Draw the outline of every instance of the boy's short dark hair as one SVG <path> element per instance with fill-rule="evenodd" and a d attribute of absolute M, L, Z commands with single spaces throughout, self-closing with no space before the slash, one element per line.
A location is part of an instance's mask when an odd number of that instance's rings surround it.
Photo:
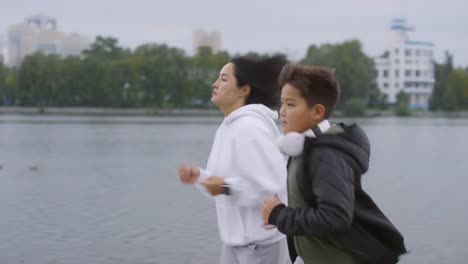
<path fill-rule="evenodd" d="M 340 95 L 340 86 L 335 76 L 335 70 L 325 67 L 304 65 L 292 64 L 288 64 L 283 67 L 279 77 L 279 84 L 281 88 L 286 84 L 290 84 L 299 90 L 302 97 L 306 100 L 308 107 L 311 107 L 317 104 L 322 104 L 325 108 L 325 118 L 329 118 L 339 99 Z"/>

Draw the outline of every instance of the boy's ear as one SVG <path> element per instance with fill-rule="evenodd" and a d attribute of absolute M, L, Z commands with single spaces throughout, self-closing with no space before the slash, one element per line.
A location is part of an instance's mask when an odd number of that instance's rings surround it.
<path fill-rule="evenodd" d="M 313 106 L 312 111 L 312 115 L 315 120 L 320 121 L 324 119 L 326 110 L 325 111 L 325 107 L 321 104 L 317 104 Z"/>

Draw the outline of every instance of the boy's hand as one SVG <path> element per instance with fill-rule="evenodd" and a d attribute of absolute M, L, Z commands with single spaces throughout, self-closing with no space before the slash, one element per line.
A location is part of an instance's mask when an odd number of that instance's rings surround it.
<path fill-rule="evenodd" d="M 182 165 L 178 167 L 179 177 L 182 183 L 187 184 L 193 184 L 198 180 L 200 173 L 200 171 L 198 167 Z"/>
<path fill-rule="evenodd" d="M 224 179 L 223 177 L 215 176 L 210 176 L 202 181 L 201 184 L 203 184 L 206 188 L 209 193 L 213 196 L 221 194 L 223 194 L 224 190 L 224 187 L 221 185 L 224 185 Z"/>
<path fill-rule="evenodd" d="M 274 208 L 282 203 L 279 198 L 277 194 L 273 194 L 275 195 L 270 199 L 271 198 L 265 198 L 263 204 L 261 214 L 262 212 L 262 218 L 264 222 L 265 225 L 269 225 L 268 220 L 271 213 Z"/>

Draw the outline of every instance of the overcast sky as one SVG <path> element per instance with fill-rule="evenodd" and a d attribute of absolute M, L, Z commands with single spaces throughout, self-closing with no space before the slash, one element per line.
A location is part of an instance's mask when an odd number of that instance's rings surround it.
<path fill-rule="evenodd" d="M 93 38 L 97 35 L 116 37 L 122 46 L 132 48 L 147 42 L 165 43 L 172 46 L 184 49 L 188 54 L 192 54 L 192 31 L 198 29 L 209 31 L 216 30 L 221 32 L 221 46 L 231 54 L 254 51 L 262 53 L 280 51 L 288 54 L 295 59 L 303 58 L 309 45 L 313 44 L 334 43 L 356 38 L 362 42 L 364 50 L 370 57 L 382 54 L 386 47 L 389 36 L 391 20 L 395 18 L 405 18 L 408 25 L 416 29 L 409 35 L 412 40 L 433 42 L 435 46 L 436 61 L 443 62 L 445 49 L 454 55 L 455 66 L 468 66 L 468 0 L 462 0 L 283 0 L 239 0 L 235 1 L 193 0 L 91 0 L 68 1 L 64 0 L 0 0 L 0 35 L 6 36 L 9 25 L 24 21 L 26 16 L 43 13 L 56 18 L 58 22 L 58 29 L 66 33 L 77 32 Z"/>

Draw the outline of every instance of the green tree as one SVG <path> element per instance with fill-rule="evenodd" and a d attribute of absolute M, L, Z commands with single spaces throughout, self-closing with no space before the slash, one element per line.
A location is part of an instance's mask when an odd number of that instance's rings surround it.
<path fill-rule="evenodd" d="M 17 69 L 7 67 L 3 62 L 3 59 L 0 54 L 0 105 L 7 105 L 7 106 L 15 104 L 15 95 L 17 84 Z"/>
<path fill-rule="evenodd" d="M 446 88 L 447 90 L 447 85 L 448 79 L 454 68 L 453 65 L 453 57 L 447 50 L 445 53 L 445 64 L 435 64 L 434 73 L 435 79 L 435 83 L 434 87 L 429 104 L 429 109 L 433 111 L 447 108 L 451 107 L 444 102 L 444 95 Z"/>
<path fill-rule="evenodd" d="M 114 61 L 111 62 L 108 68 L 108 73 L 105 75 L 111 78 L 107 82 L 108 87 L 112 87 L 109 94 L 110 100 L 110 104 L 114 107 L 122 107 L 139 106 L 140 104 L 138 95 L 141 94 L 141 89 L 139 79 L 139 65 L 136 57 L 132 56 L 127 58 Z"/>
<path fill-rule="evenodd" d="M 448 77 L 446 88 L 443 95 L 443 100 L 444 110 L 451 111 L 468 110 L 468 71 L 461 69 L 453 69 Z"/>
<path fill-rule="evenodd" d="M 347 116 L 353 117 L 364 116 L 366 112 L 365 106 L 365 102 L 361 99 L 357 98 L 351 98 L 347 100 L 344 106 L 343 113 Z"/>
<path fill-rule="evenodd" d="M 143 94 L 143 105 L 150 106 L 182 106 L 186 105 L 187 81 L 188 61 L 183 50 L 169 47 L 164 44 L 158 44 L 150 43 L 138 47 L 135 51 L 135 55 L 138 58 L 139 68 L 140 87 Z"/>
<path fill-rule="evenodd" d="M 109 37 L 97 36 L 94 42 L 90 46 L 89 48 L 82 51 L 82 54 L 87 58 L 91 57 L 97 59 L 106 60 L 119 59 L 130 53 L 130 51 L 119 46 L 117 38 Z"/>
<path fill-rule="evenodd" d="M 308 49 L 305 58 L 300 62 L 306 64 L 330 67 L 336 69 L 336 75 L 341 87 L 341 95 L 339 107 L 343 105 L 349 98 L 359 98 L 367 102 L 371 96 L 378 96 L 377 86 L 375 81 L 376 75 L 374 61 L 363 52 L 361 43 L 357 40 L 351 40 L 340 43 L 334 45 L 330 44 L 325 44 L 318 47 L 312 44 Z"/>
<path fill-rule="evenodd" d="M 411 115 L 410 107 L 409 106 L 409 95 L 402 91 L 400 91 L 397 95 L 397 102 L 395 108 L 395 114 L 398 116 L 407 116 Z"/>
<path fill-rule="evenodd" d="M 59 69 L 59 73 L 60 77 L 59 82 L 60 91 L 56 99 L 57 101 L 57 106 L 81 106 L 83 101 L 83 93 L 86 89 L 85 84 L 86 77 L 81 74 L 82 66 L 82 60 L 77 56 L 69 56 L 61 61 Z"/>
<path fill-rule="evenodd" d="M 122 106 L 122 91 L 124 84 L 121 80 L 120 76 L 121 72 L 122 64 L 117 61 L 128 60 L 132 55 L 131 51 L 120 47 L 116 38 L 97 36 L 95 41 L 90 47 L 82 52 L 84 59 L 82 60 L 79 75 L 86 77 L 80 83 L 81 92 L 78 97 L 82 105 L 87 106 L 92 106 L 115 107 Z"/>
<path fill-rule="evenodd" d="M 3 91 L 3 95 L 1 99 L 3 105 L 15 105 L 16 102 L 18 77 L 18 72 L 16 69 L 12 68 L 4 68 L 5 70 L 3 82 L 4 82 Z"/>
<path fill-rule="evenodd" d="M 51 106 L 55 105 L 55 99 L 60 90 L 58 86 L 59 82 L 59 68 L 60 58 L 56 55 L 46 55 L 42 53 L 35 53 L 24 58 L 19 69 L 18 95 L 21 106 Z"/>
<path fill-rule="evenodd" d="M 6 100 L 6 90 L 7 90 L 6 86 L 7 70 L 3 63 L 3 58 L 0 54 L 0 105 L 3 105 L 5 100 Z"/>

